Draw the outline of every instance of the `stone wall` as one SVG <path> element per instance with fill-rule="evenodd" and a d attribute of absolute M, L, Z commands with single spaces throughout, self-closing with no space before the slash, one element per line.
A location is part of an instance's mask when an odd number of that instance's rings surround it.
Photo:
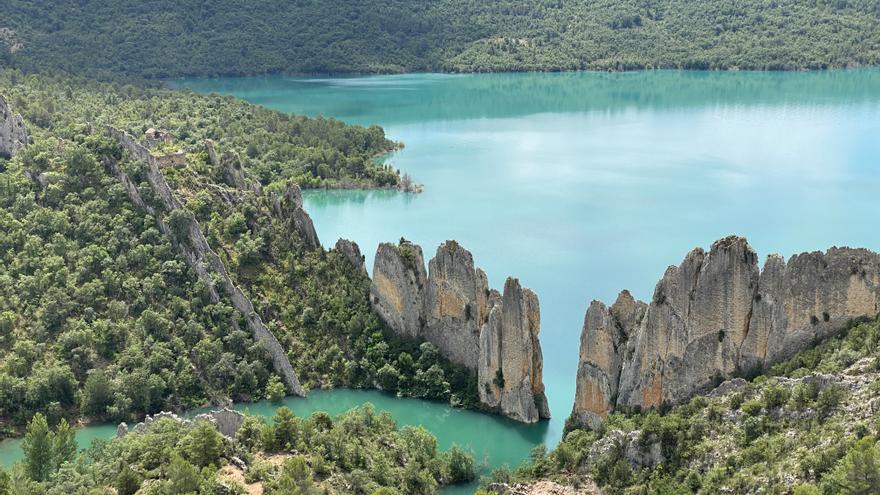
<path fill-rule="evenodd" d="M 680 403 L 728 378 L 758 372 L 842 330 L 852 318 L 876 316 L 880 310 L 880 255 L 864 249 L 840 248 L 796 255 L 786 263 L 780 255 L 770 255 L 760 271 L 757 256 L 744 238 L 730 237 L 715 242 L 708 253 L 699 247 L 689 253 L 681 265 L 669 267 L 656 288 L 650 305 L 634 300 L 625 290 L 610 308 L 595 300 L 588 308 L 583 329 L 573 417 L 581 423 L 594 427 L 610 412 L 619 407 L 652 408 Z"/>
<path fill-rule="evenodd" d="M 219 300 L 218 286 L 229 299 L 233 307 L 243 316 L 254 339 L 266 348 L 270 355 L 275 370 L 285 383 L 289 393 L 304 396 L 304 391 L 295 374 L 286 353 L 274 335 L 265 325 L 255 311 L 252 303 L 239 287 L 234 284 L 221 259 L 213 252 L 204 236 L 196 219 L 191 217 L 184 235 L 174 231 L 163 219 L 163 215 L 183 207 L 169 186 L 161 172 L 156 160 L 145 147 L 138 143 L 131 135 L 112 127 L 108 126 L 107 133 L 135 158 L 145 162 L 147 179 L 160 202 L 163 212 L 158 212 L 143 200 L 136 186 L 115 162 L 109 161 L 105 163 L 109 170 L 123 185 L 134 203 L 156 219 L 160 230 L 174 240 L 174 244 L 208 290 L 214 302 Z"/>
<path fill-rule="evenodd" d="M 2 95 L 0 95 L 0 157 L 10 157 L 15 155 L 18 151 L 26 146 L 29 140 L 26 128 L 23 119 L 20 114 L 14 113 Z"/>
<path fill-rule="evenodd" d="M 472 254 L 454 241 L 443 242 L 430 262 L 426 273 L 422 248 L 402 239 L 398 245 L 384 243 L 379 246 L 374 263 L 371 296 L 372 307 L 389 328 L 401 336 L 432 342 L 445 357 L 476 372 L 481 402 L 518 421 L 533 422 L 550 417 L 542 380 L 542 355 L 538 337 L 540 329 L 540 312 L 537 298 L 533 292 L 521 287 L 518 280 L 509 277 L 502 294 L 489 288 L 486 274 L 474 265 Z"/>

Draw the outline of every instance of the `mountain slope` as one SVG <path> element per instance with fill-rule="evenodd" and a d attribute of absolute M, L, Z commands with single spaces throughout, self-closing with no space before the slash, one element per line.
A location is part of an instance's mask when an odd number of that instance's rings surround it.
<path fill-rule="evenodd" d="M 680 0 L 623 1 L 587 0 L 544 0 L 481 2 L 474 0 L 384 0 L 380 3 L 363 0 L 216 2 L 154 0 L 137 2 L 87 0 L 82 2 L 8 0 L 0 10 L 0 64 L 31 68 L 57 68 L 85 74 L 124 74 L 151 78 L 270 73 L 445 71 L 491 71 L 666 68 L 711 69 L 803 69 L 876 65 L 880 62 L 880 4 L 877 0 L 776 0 L 708 1 Z"/>

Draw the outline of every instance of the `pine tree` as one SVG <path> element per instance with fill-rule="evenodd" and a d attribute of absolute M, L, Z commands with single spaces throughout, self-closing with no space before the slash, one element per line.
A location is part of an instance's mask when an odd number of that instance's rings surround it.
<path fill-rule="evenodd" d="M 32 480 L 40 482 L 48 479 L 53 472 L 53 436 L 49 429 L 46 418 L 42 413 L 37 413 L 33 417 L 27 428 L 25 437 L 22 444 L 22 449 L 25 455 L 24 464 L 25 472 Z"/>
<path fill-rule="evenodd" d="M 223 440 L 221 435 L 212 424 L 207 421 L 198 421 L 189 433 L 187 440 L 187 450 L 191 461 L 196 465 L 200 467 L 205 467 L 212 464 L 216 464 L 219 458 Z"/>
<path fill-rule="evenodd" d="M 140 487 L 141 483 L 140 477 L 132 470 L 128 464 L 123 464 L 118 472 L 115 484 L 117 495 L 134 495 Z"/>
<path fill-rule="evenodd" d="M 66 462 L 71 462 L 75 460 L 77 452 L 77 445 L 75 439 L 75 430 L 70 426 L 66 420 L 62 418 L 57 426 L 53 435 L 53 464 L 56 469 Z"/>

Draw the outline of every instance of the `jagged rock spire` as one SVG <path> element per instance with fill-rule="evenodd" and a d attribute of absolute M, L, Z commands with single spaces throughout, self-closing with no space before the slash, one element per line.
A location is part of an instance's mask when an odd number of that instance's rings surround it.
<path fill-rule="evenodd" d="M 707 391 L 723 379 L 764 369 L 837 332 L 852 318 L 877 315 L 880 309 L 880 255 L 863 249 L 839 248 L 793 256 L 787 263 L 778 255 L 770 255 L 759 273 L 757 256 L 744 238 L 732 236 L 715 242 L 708 253 L 700 248 L 691 251 L 680 266 L 669 267 L 657 286 L 650 305 L 634 301 L 628 293 L 623 293 L 611 308 L 594 301 L 588 309 L 583 328 L 573 417 L 581 423 L 593 427 L 617 407 L 653 408 L 681 402 L 700 392 Z"/>
<path fill-rule="evenodd" d="M 434 344 L 445 357 L 474 371 L 477 375 L 480 398 L 483 403 L 518 421 L 533 422 L 550 417 L 542 380 L 542 357 L 538 336 L 540 328 L 540 313 L 537 296 L 530 290 L 521 287 L 518 280 L 509 277 L 502 294 L 489 289 L 486 273 L 475 267 L 471 253 L 455 241 L 447 241 L 438 247 L 426 273 L 422 249 L 417 245 L 402 239 L 398 245 L 384 243 L 379 246 L 374 263 L 371 302 L 375 311 L 391 330 L 406 337 L 426 340 Z"/>

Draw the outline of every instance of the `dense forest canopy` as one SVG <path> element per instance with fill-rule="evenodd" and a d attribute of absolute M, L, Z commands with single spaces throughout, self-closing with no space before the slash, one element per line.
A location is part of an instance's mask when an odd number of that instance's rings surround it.
<path fill-rule="evenodd" d="M 229 399 L 256 399 L 284 394 L 265 351 L 257 345 L 226 297 L 214 302 L 174 244 L 186 240 L 161 232 L 156 221 L 162 217 L 170 226 L 195 219 L 209 244 L 279 340 L 305 387 L 377 387 L 402 394 L 476 406 L 475 380 L 469 372 L 446 361 L 433 346 L 388 336 L 369 306 L 369 278 L 339 252 L 308 245 L 287 220 L 272 214 L 272 196 L 289 182 L 316 185 L 337 185 L 342 179 L 377 186 L 380 180 L 396 181 L 397 173 L 372 163 L 372 156 L 392 146 L 380 128 L 353 127 L 334 120 L 293 117 L 229 98 L 64 77 L 28 75 L 10 69 L 0 72 L 0 93 L 24 116 L 32 142 L 13 158 L 0 160 L 0 434 L 16 431 L 37 412 L 47 415 L 51 424 L 63 417 L 127 421 L 161 410 L 186 408 Z M 143 173 L 145 167 L 105 134 L 103 125 L 117 125 L 143 138 L 145 127 L 172 129 L 180 140 L 154 153 L 183 149 L 186 161 L 162 171 L 186 210 L 160 211 L 154 216 L 134 205 L 107 164 L 120 163 L 148 203 L 155 194 Z M 205 151 L 203 139 L 213 138 L 219 151 L 238 152 L 247 181 L 265 186 L 240 191 L 227 185 Z"/>
<path fill-rule="evenodd" d="M 805 69 L 875 65 L 880 64 L 880 0 L 508 0 L 488 2 L 471 0 L 390 0 L 218 1 L 206 2 L 201 0 L 128 2 L 117 0 L 47 1 L 7 0 L 0 9 L 0 64 L 29 68 L 55 67 L 88 75 L 124 74 L 154 78 L 269 73 L 326 73 L 425 71 L 494 71 L 667 68 L 712 69 Z"/>
<path fill-rule="evenodd" d="M 421 427 L 398 427 L 388 413 L 375 411 L 371 405 L 364 405 L 335 418 L 318 411 L 307 418 L 296 417 L 287 407 L 278 408 L 270 424 L 255 416 L 243 417 L 236 431 L 225 431 L 226 437 L 207 419 L 188 421 L 166 416 L 158 418 L 142 428 L 110 441 L 99 440 L 78 456 L 72 430 L 63 420 L 53 428 L 43 415 L 38 414 L 30 421 L 24 441 L 25 459 L 8 473 L 0 467 L 0 494 L 31 495 L 97 494 L 140 495 L 196 494 L 201 495 L 240 495 L 260 493 L 275 495 L 357 494 L 362 495 L 434 495 L 442 485 L 471 481 L 475 476 L 476 465 L 473 455 L 456 446 L 440 452 L 435 436 Z"/>

